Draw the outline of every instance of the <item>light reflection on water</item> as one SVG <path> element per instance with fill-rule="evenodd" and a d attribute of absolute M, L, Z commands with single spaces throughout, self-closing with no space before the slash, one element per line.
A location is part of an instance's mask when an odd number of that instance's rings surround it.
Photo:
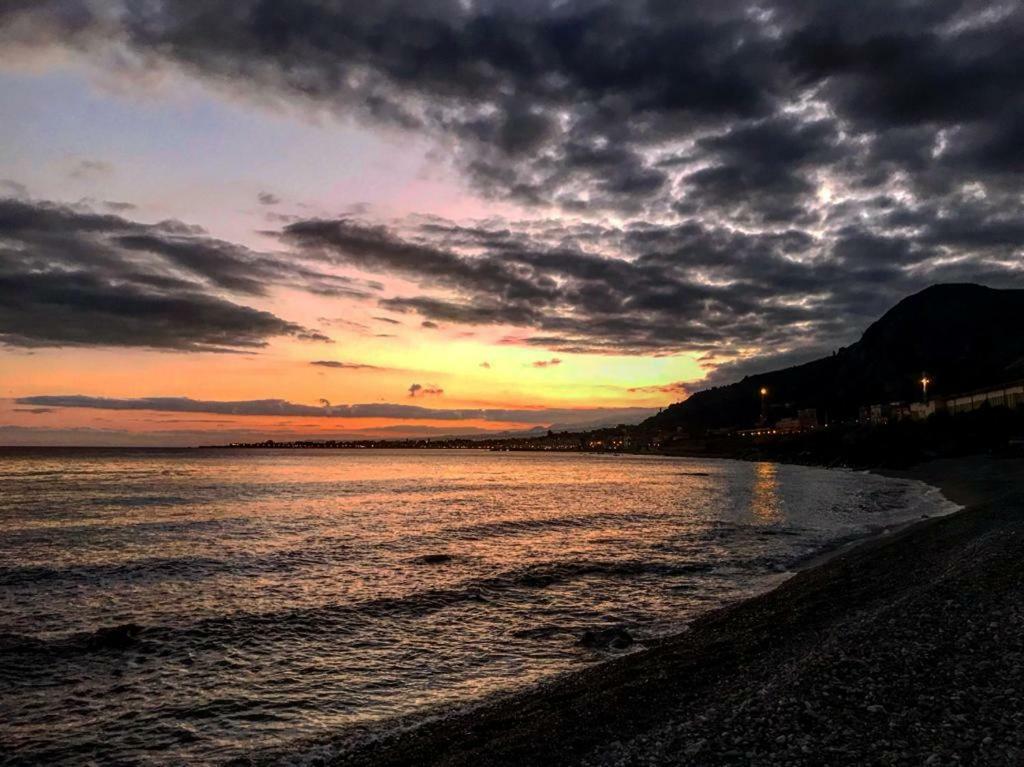
<path fill-rule="evenodd" d="M 754 464 L 755 478 L 752 495 L 751 511 L 755 519 L 766 524 L 772 524 L 782 522 L 781 500 L 779 496 L 779 484 L 777 478 L 777 464 L 766 462 L 759 462 Z"/>
<path fill-rule="evenodd" d="M 0 736 L 16 760 L 75 763 L 87 759 L 163 762 L 218 760 L 261 747 L 274 747 L 523 684 L 607 658 L 610 653 L 578 644 L 583 630 L 624 625 L 640 640 L 678 629 L 695 613 L 762 589 L 792 564 L 833 540 L 942 508 L 938 499 L 914 483 L 800 467 L 653 457 L 455 452 L 18 451 L 0 453 Z M 111 634 L 96 631 L 125 623 L 141 627 Z"/>

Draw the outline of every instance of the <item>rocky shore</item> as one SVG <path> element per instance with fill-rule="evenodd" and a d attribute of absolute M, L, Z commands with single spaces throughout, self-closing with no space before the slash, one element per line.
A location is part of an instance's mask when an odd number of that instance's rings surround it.
<path fill-rule="evenodd" d="M 1024 759 L 1024 459 L 976 458 L 936 461 L 899 474 L 935 484 L 966 509 L 861 543 L 790 579 L 772 592 L 701 617 L 684 633 L 654 646 L 516 695 L 499 698 L 481 708 L 324 753 L 324 762 L 339 765 L 632 765 L 636 764 L 751 765 L 1020 765 Z"/>

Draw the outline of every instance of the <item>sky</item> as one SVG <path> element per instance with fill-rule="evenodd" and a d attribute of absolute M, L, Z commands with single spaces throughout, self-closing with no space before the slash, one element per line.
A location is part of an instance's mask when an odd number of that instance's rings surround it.
<path fill-rule="evenodd" d="M 977 282 L 996 287 L 1023 287 L 1024 11 L 1018 2 L 940 0 L 705 2 L 562 0 L 380 0 L 7 0 L 0 10 L 0 444 L 190 444 L 257 439 L 431 436 L 636 422 L 694 391 L 761 370 L 815 358 L 849 343 L 898 299 L 937 282 Z"/>

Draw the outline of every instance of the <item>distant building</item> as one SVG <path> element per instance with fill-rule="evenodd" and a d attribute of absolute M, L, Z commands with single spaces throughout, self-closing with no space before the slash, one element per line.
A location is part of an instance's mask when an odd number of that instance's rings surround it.
<path fill-rule="evenodd" d="M 812 430 L 817 429 L 820 425 L 818 416 L 818 412 L 816 408 L 806 408 L 798 410 L 797 417 L 800 430 Z"/>
<path fill-rule="evenodd" d="M 985 406 L 994 407 L 1006 407 L 1012 409 L 1024 406 L 1024 381 L 998 387 L 982 390 L 947 398 L 946 405 L 949 411 L 954 414 L 973 411 Z"/>
<path fill-rule="evenodd" d="M 941 405 L 943 401 L 934 399 L 924 403 L 916 402 L 910 404 L 910 418 L 914 420 L 924 420 L 933 415 L 939 410 L 942 409 Z"/>
<path fill-rule="evenodd" d="M 1024 406 L 1024 381 L 1013 383 L 949 397 L 935 397 L 926 402 L 878 404 L 859 407 L 859 422 L 877 425 L 904 419 L 924 420 L 937 413 L 947 409 L 952 415 L 973 411 L 983 407 L 1006 407 L 1012 409 Z"/>
<path fill-rule="evenodd" d="M 789 417 L 779 419 L 775 424 L 774 428 L 777 432 L 786 433 L 801 432 L 801 426 L 799 418 Z"/>

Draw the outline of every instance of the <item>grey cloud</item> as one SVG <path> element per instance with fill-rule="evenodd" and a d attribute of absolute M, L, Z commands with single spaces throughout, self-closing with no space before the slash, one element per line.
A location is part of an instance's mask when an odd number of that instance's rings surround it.
<path fill-rule="evenodd" d="M 15 198 L 27 198 L 29 195 L 27 187 L 25 185 L 15 181 L 7 179 L 0 179 L 0 188 L 7 194 Z"/>
<path fill-rule="evenodd" d="M 309 363 L 310 365 L 334 369 L 357 370 L 386 370 L 387 368 L 361 363 L 355 363 L 332 360 L 316 360 Z"/>
<path fill-rule="evenodd" d="M 526 409 L 460 409 L 428 408 L 415 405 L 387 403 L 315 406 L 298 404 L 276 399 L 245 401 L 209 401 L 178 397 L 158 397 L 131 399 L 104 398 L 79 395 L 40 395 L 16 399 L 18 405 L 58 408 L 84 408 L 119 411 L 148 411 L 182 413 L 202 413 L 237 416 L 273 416 L 351 418 L 388 418 L 410 420 L 477 420 L 539 424 L 564 423 L 584 423 L 598 419 L 619 419 L 623 422 L 637 422 L 657 411 L 647 408 L 548 408 Z"/>
<path fill-rule="evenodd" d="M 93 3 L 82 0 L 7 4 L 0 14 L 7 41 L 95 52 L 117 45 L 122 60 L 146 69 L 162 63 L 243 91 L 320 105 L 363 120 L 433 134 L 487 193 L 538 203 L 560 203 L 571 209 L 610 207 L 633 213 L 693 204 L 725 218 L 754 216 L 769 220 L 807 216 L 814 170 L 836 172 L 855 185 L 879 186 L 904 171 L 912 182 L 946 194 L 966 177 L 986 183 L 1010 183 L 1020 169 L 1019 123 L 1024 106 L 1018 75 L 1024 65 L 1024 9 L 1012 2 L 884 0 L 802 2 L 786 0 L 669 3 L 652 0 L 577 0 L 541 2 L 434 0 L 422 3 L 388 0 L 369 7 L 356 0 L 232 0 Z M 751 194 L 751 205 L 737 207 L 733 188 Z M 941 136 L 947 148 L 923 165 Z M 688 187 L 686 203 L 674 199 L 678 182 Z M 679 164 L 679 146 L 691 155 Z"/>
<path fill-rule="evenodd" d="M 878 201 L 875 225 L 866 224 L 857 212 L 836 219 L 831 230 L 815 235 L 798 228 L 745 232 L 692 219 L 678 223 L 635 222 L 620 228 L 604 225 L 596 235 L 590 225 L 563 224 L 519 229 L 506 225 L 462 227 L 437 220 L 409 224 L 404 231 L 345 220 L 296 225 L 301 238 L 286 230 L 284 237 L 309 258 L 352 258 L 361 268 L 400 274 L 430 288 L 442 288 L 448 295 L 393 296 L 379 299 L 378 306 L 395 312 L 415 312 L 429 322 L 516 326 L 528 332 L 512 341 L 569 352 L 663 352 L 767 345 L 779 349 L 847 343 L 862 324 L 908 293 L 955 273 L 965 280 L 973 266 L 978 278 L 997 284 L 1018 284 L 1024 273 L 1005 258 L 967 259 L 953 271 L 937 244 L 971 236 L 988 244 L 1010 242 L 1015 235 L 1014 221 L 969 218 L 956 223 L 921 209 L 913 212 Z M 902 214 L 901 228 L 915 227 L 915 237 L 886 232 L 885 221 L 895 221 Z"/>
<path fill-rule="evenodd" d="M 188 351 L 231 351 L 259 349 L 272 337 L 286 335 L 308 340 L 329 341 L 322 333 L 229 300 L 212 291 L 217 287 L 244 294 L 262 293 L 262 287 L 252 275 L 286 274 L 285 267 L 272 265 L 265 258 L 238 246 L 215 240 L 177 221 L 145 226 L 116 216 L 83 212 L 56 205 L 7 199 L 0 201 L 0 343 L 15 346 L 135 346 Z"/>
<path fill-rule="evenodd" d="M 937 280 L 966 279 L 1007 287 L 1021 284 L 1021 125 L 1024 118 L 1024 10 L 1019 3 L 903 0 L 767 0 L 754 6 L 741 0 L 508 2 L 498 0 L 360 3 L 353 0 L 237 0 L 87 3 L 82 0 L 44 0 L 0 9 L 0 38 L 89 52 L 115 45 L 125 61 L 174 67 L 222 86 L 330 109 L 366 122 L 429 134 L 485 195 L 521 201 L 547 211 L 613 212 L 602 225 L 504 221 L 463 227 L 441 221 L 383 228 L 352 217 L 289 220 L 278 235 L 309 268 L 303 275 L 224 243 L 182 249 L 177 240 L 203 237 L 196 232 L 127 231 L 120 249 L 161 258 L 169 268 L 138 278 L 155 291 L 177 280 L 252 296 L 267 282 L 294 281 L 317 293 L 371 299 L 379 290 L 326 277 L 318 266 L 344 266 L 410 278 L 429 294 L 380 296 L 380 308 L 421 315 L 421 321 L 518 327 L 521 343 L 558 350 L 655 353 L 735 347 L 779 350 L 836 346 L 896 299 Z M 91 234 L 61 245 L 77 258 L 101 263 Z"/>
<path fill-rule="evenodd" d="M 408 391 L 409 398 L 414 398 L 418 396 L 438 396 L 443 394 L 444 390 L 437 386 L 432 384 L 424 385 L 417 383 L 410 384 Z"/>
<path fill-rule="evenodd" d="M 90 180 L 102 178 L 113 173 L 114 168 L 112 164 L 106 161 L 98 160 L 83 159 L 76 162 L 68 172 L 70 178 L 78 180 Z"/>
<path fill-rule="evenodd" d="M 272 206 L 280 204 L 281 200 L 277 195 L 269 192 L 260 192 L 257 196 L 257 200 L 261 205 Z"/>
<path fill-rule="evenodd" d="M 674 382 L 674 383 L 633 387 L 628 388 L 628 393 L 653 394 L 667 394 L 671 395 L 677 399 L 684 399 L 689 390 L 687 385 L 683 382 Z"/>

